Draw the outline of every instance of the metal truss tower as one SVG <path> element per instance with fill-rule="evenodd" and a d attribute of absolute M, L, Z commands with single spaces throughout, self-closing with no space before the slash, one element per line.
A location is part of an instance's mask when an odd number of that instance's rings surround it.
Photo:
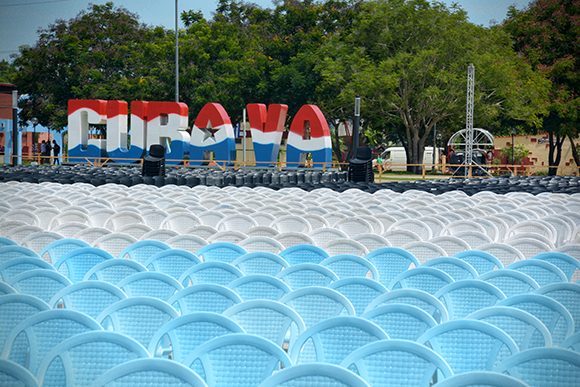
<path fill-rule="evenodd" d="M 473 118 L 474 110 L 474 95 L 475 73 L 475 67 L 473 64 L 469 64 L 468 68 L 467 77 L 467 87 L 466 110 L 466 134 L 465 155 L 465 159 L 464 159 L 466 167 L 473 165 L 473 156 L 474 134 Z"/>

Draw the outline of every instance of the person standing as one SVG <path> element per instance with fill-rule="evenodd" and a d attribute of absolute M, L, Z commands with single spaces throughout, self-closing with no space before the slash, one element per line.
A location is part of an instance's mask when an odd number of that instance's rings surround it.
<path fill-rule="evenodd" d="M 50 159 L 52 148 L 50 141 L 50 140 L 46 142 L 46 146 L 44 156 L 44 163 L 50 165 L 51 163 L 51 159 Z"/>
<path fill-rule="evenodd" d="M 44 164 L 44 157 L 46 153 L 46 141 L 44 140 L 42 140 L 40 146 L 40 164 Z"/>
<path fill-rule="evenodd" d="M 61 148 L 60 147 L 55 140 L 52 141 L 53 144 L 52 148 L 53 150 L 54 160 L 53 164 L 55 165 L 57 164 L 61 165 L 60 164 L 59 156 Z"/>

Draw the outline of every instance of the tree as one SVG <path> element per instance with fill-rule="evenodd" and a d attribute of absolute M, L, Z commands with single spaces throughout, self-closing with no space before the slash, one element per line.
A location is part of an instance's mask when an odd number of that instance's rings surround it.
<path fill-rule="evenodd" d="M 407 163 L 422 164 L 424 147 L 430 139 L 434 125 L 442 128 L 455 124 L 456 130 L 464 127 L 465 113 L 466 72 L 468 63 L 475 63 L 477 70 L 475 123 L 492 129 L 499 127 L 502 117 L 509 117 L 531 125 L 540 125 L 548 83 L 513 53 L 508 36 L 503 31 L 482 28 L 468 22 L 462 10 L 423 0 L 376 0 L 361 3 L 350 30 L 336 34 L 322 46 L 319 57 L 324 58 L 317 67 L 323 78 L 318 91 L 319 95 L 335 95 L 333 99 L 326 99 L 322 104 L 338 111 L 339 107 L 351 106 L 355 94 L 363 97 L 363 113 L 368 131 L 394 132 L 407 151 Z"/>
<path fill-rule="evenodd" d="M 16 73 L 14 66 L 6 60 L 2 60 L 1 62 L 0 60 L 0 83 L 13 83 Z"/>
<path fill-rule="evenodd" d="M 575 147 L 574 139 L 578 137 L 578 111 L 580 107 L 578 96 L 578 76 L 579 72 L 577 60 L 579 53 L 577 40 L 580 35 L 580 25 L 578 21 L 580 7 L 577 1 L 571 0 L 534 0 L 526 10 L 519 11 L 514 7 L 510 8 L 508 18 L 502 27 L 510 33 L 514 41 L 514 46 L 517 51 L 525 56 L 529 63 L 551 81 L 549 113 L 544 122 L 543 128 L 548 132 L 550 145 L 548 162 L 550 175 L 555 175 L 560 163 L 562 145 L 566 138 L 570 139 L 571 147 Z"/>

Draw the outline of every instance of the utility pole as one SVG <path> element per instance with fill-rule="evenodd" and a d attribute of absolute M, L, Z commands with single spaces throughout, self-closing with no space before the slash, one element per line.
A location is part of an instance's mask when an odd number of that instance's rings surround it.
<path fill-rule="evenodd" d="M 178 0 L 175 0 L 175 102 L 179 102 L 179 45 L 178 24 Z"/>
<path fill-rule="evenodd" d="M 357 150 L 359 146 L 359 139 L 360 117 L 360 107 L 361 99 L 358 95 L 355 99 L 354 115 L 353 124 L 353 132 L 352 137 L 353 135 L 352 146 L 352 157 L 356 157 Z"/>
<path fill-rule="evenodd" d="M 474 128 L 473 127 L 474 99 L 475 70 L 474 64 L 469 64 L 467 78 L 467 92 L 466 115 L 466 140 L 464 160 L 465 167 L 471 172 L 471 167 L 473 163 Z"/>

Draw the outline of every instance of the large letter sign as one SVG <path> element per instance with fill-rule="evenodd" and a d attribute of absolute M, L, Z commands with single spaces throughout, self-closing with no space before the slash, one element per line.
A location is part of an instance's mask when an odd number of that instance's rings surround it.
<path fill-rule="evenodd" d="M 106 124 L 107 118 L 107 101 L 103 100 L 69 100 L 68 105 L 68 149 L 69 161 L 74 162 L 84 162 L 105 156 L 104 147 L 105 149 L 105 140 L 93 139 L 89 139 L 89 124 L 100 125 Z"/>
<path fill-rule="evenodd" d="M 190 154 L 191 165 L 201 165 L 205 158 L 204 153 L 210 151 L 214 152 L 216 160 L 226 161 L 229 164 L 234 162 L 236 154 L 235 139 L 232 124 L 229 116 L 221 104 L 217 103 L 207 103 L 201 110 L 196 119 L 192 130 L 189 155 Z"/>
<path fill-rule="evenodd" d="M 321 110 L 315 105 L 304 105 L 299 109 L 291 124 L 287 144 L 287 154 L 286 159 L 288 168 L 297 168 L 300 162 L 301 154 L 306 153 L 311 153 L 315 168 L 329 167 L 332 161 L 332 153 L 330 131 L 328 124 Z"/>
<path fill-rule="evenodd" d="M 278 104 L 271 104 L 267 110 L 265 104 L 247 104 L 248 116 L 251 132 L 256 162 L 256 166 L 269 166 L 277 162 L 278 156 L 288 109 L 288 105 Z"/>
<path fill-rule="evenodd" d="M 131 106 L 132 113 L 131 118 L 131 144 L 128 149 L 128 135 L 127 118 L 128 110 L 126 101 L 107 101 L 107 123 L 106 144 L 107 156 L 114 159 L 113 162 L 126 163 L 130 163 L 138 161 L 142 158 L 145 148 L 144 126 L 134 125 L 134 121 L 133 117 L 136 110 L 135 105 L 143 102 L 133 102 Z"/>

